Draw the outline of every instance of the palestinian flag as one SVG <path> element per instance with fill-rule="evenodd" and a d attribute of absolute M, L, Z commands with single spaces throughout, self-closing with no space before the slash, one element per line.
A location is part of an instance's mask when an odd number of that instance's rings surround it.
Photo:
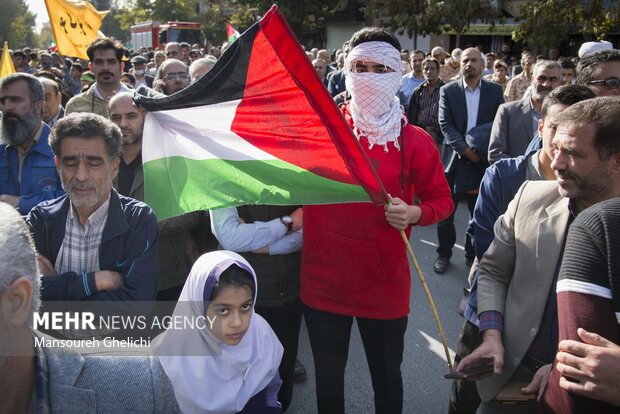
<path fill-rule="evenodd" d="M 211 71 L 187 88 L 167 97 L 149 97 L 141 95 L 146 89 L 140 89 L 133 99 L 148 110 L 144 126 L 143 162 L 146 200 L 160 219 L 194 211 L 250 204 L 287 205 L 320 204 L 351 202 L 386 203 L 385 191 L 368 158 L 310 63 L 294 35 L 277 8 L 273 6 L 267 14 L 229 47 Z"/>
<path fill-rule="evenodd" d="M 240 37 L 240 33 L 229 23 L 231 22 L 227 22 L 227 42 L 232 43 Z"/>

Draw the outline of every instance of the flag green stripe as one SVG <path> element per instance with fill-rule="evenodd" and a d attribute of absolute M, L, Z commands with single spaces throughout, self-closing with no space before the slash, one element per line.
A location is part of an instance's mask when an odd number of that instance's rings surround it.
<path fill-rule="evenodd" d="M 176 156 L 144 162 L 145 200 L 152 207 L 159 219 L 180 215 L 190 211 L 203 210 L 249 204 L 286 205 L 321 204 L 356 202 L 370 202 L 369 196 L 361 186 L 343 183 L 328 179 L 280 160 L 254 160 L 234 161 L 217 159 L 197 160 Z"/>

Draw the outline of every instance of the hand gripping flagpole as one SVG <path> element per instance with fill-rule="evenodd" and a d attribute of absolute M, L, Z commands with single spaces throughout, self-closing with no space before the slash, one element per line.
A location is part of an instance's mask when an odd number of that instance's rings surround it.
<path fill-rule="evenodd" d="M 401 236 L 406 246 L 413 263 L 419 279 L 430 305 L 433 315 L 435 319 L 441 340 L 445 353 L 450 371 L 453 371 L 453 367 L 449 351 L 440 319 L 430 291 L 420 268 L 413 250 L 404 230 L 400 230 Z"/>

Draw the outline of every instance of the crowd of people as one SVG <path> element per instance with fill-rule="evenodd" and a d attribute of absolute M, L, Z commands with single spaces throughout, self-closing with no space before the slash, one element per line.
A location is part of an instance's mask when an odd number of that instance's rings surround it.
<path fill-rule="evenodd" d="M 523 51 L 519 62 L 508 51 L 484 53 L 477 47 L 408 52 L 390 31 L 374 27 L 361 29 L 337 51 L 311 49 L 305 54 L 364 149 L 389 195 L 389 203 L 288 206 L 245 206 L 194 212 L 160 221 L 145 202 L 142 148 L 146 110 L 133 101 L 133 91 L 140 87 L 165 97 L 183 90 L 214 68 L 226 47 L 206 51 L 198 45 L 170 42 L 161 51 L 142 48 L 132 54 L 112 38 L 98 38 L 87 47 L 88 61 L 27 49 L 11 51 L 16 73 L 0 80 L 0 380 L 1 412 L 60 412 L 77 407 L 98 412 L 275 413 L 289 409 L 295 382 L 305 380 L 305 368 L 296 361 L 302 317 L 307 325 L 316 376 L 317 411 L 321 413 L 345 413 L 344 378 L 353 319 L 357 324 L 370 370 L 376 413 L 403 412 L 402 364 L 410 300 L 410 272 L 406 249 L 398 232 L 436 223 L 438 247 L 433 269 L 439 275 L 449 270 L 457 236 L 453 218 L 461 200 L 467 205 L 470 219 L 463 246 L 471 285 L 464 304 L 464 323 L 456 345 L 457 372 L 447 410 L 451 413 L 616 412 L 620 409 L 620 302 L 616 226 L 620 188 L 620 51 L 607 42 L 585 42 L 577 57 L 559 57 L 555 48 L 545 57 Z M 218 321 L 218 325 L 184 332 L 165 331 L 153 342 L 153 355 L 116 358 L 40 348 L 32 345 L 47 335 L 32 329 L 31 320 L 41 301 L 178 302 L 172 314 Z"/>

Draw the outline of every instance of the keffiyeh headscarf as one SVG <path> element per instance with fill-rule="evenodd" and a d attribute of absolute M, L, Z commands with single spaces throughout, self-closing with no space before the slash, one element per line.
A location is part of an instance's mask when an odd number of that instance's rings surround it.
<path fill-rule="evenodd" d="M 369 140 L 369 149 L 376 145 L 383 145 L 387 153 L 388 143 L 393 141 L 395 148 L 400 149 L 398 140 L 401 132 L 401 123 L 404 118 L 404 111 L 396 94 L 400 88 L 404 67 L 399 51 L 387 42 L 379 41 L 371 41 L 359 44 L 350 51 L 345 60 L 344 70 L 346 77 L 346 87 L 351 95 L 350 109 L 354 124 L 354 132 L 358 139 L 363 136 Z M 354 73 L 354 67 L 356 61 L 375 62 L 384 65 L 394 70 L 394 72 L 382 73 Z"/>

